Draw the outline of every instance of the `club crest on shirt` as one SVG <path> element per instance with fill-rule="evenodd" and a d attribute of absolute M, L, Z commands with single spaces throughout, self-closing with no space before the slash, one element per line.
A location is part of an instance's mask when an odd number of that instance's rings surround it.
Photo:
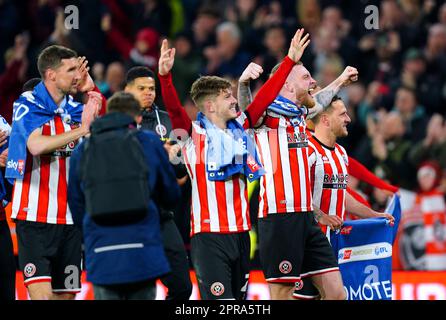
<path fill-rule="evenodd" d="M 214 282 L 211 286 L 210 291 L 211 289 L 211 293 L 215 296 L 220 296 L 224 293 L 225 289 L 223 284 L 220 282 Z"/>
<path fill-rule="evenodd" d="M 161 136 L 165 136 L 167 133 L 167 128 L 163 125 L 162 124 L 158 124 L 155 128 L 156 133 Z"/>

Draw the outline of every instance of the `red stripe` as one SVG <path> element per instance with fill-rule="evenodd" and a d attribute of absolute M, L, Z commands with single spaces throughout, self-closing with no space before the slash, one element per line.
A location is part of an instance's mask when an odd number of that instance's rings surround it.
<path fill-rule="evenodd" d="M 233 187 L 233 206 L 236 219 L 236 225 L 241 227 L 240 230 L 239 229 L 237 231 L 242 231 L 243 224 L 243 220 L 242 215 L 245 215 L 246 213 L 242 211 L 242 200 L 240 194 L 240 179 L 241 175 L 237 174 L 232 177 Z M 248 220 L 249 222 L 249 217 Z"/>
<path fill-rule="evenodd" d="M 259 208 L 258 217 L 261 218 L 266 217 L 268 213 L 268 199 L 266 189 L 266 177 L 267 173 L 261 178 L 261 184 L 262 182 L 264 192 L 263 195 L 259 194 L 259 203 L 263 203 L 263 212 L 260 211 L 260 205 Z M 259 142 L 258 135 L 255 136 L 256 140 L 256 143 L 259 149 L 260 160 L 263 165 L 264 165 L 263 153 L 261 143 Z"/>
<path fill-rule="evenodd" d="M 312 210 L 312 192 L 310 176 L 310 171 L 308 159 L 308 147 L 302 149 L 304 166 L 305 174 L 304 176 L 306 193 L 306 207 L 305 211 L 309 211 Z"/>
<path fill-rule="evenodd" d="M 27 158 L 25 168 L 25 172 L 22 184 L 22 188 L 20 204 L 18 212 L 16 219 L 21 220 L 26 220 L 27 218 L 27 213 L 24 209 L 28 207 L 29 201 L 29 194 L 33 162 L 33 157 L 28 151 L 27 153 Z"/>
<path fill-rule="evenodd" d="M 60 157 L 58 161 L 59 161 L 59 173 L 58 180 L 57 203 L 57 224 L 66 224 L 67 206 L 67 188 L 66 165 L 66 161 L 70 158 L 66 157 Z M 65 132 L 63 123 L 60 117 L 58 116 L 54 117 L 56 136 Z"/>
<path fill-rule="evenodd" d="M 294 277 L 296 278 L 286 279 L 281 279 L 281 278 L 269 280 L 267 279 L 266 281 L 269 283 L 293 283 L 298 281 L 302 278 L 298 277 Z"/>
<path fill-rule="evenodd" d="M 25 287 L 27 287 L 31 284 L 43 282 L 51 282 L 52 280 L 51 278 L 47 278 L 45 279 L 37 279 L 35 280 L 31 279 L 28 281 L 24 282 Z"/>
<path fill-rule="evenodd" d="M 186 149 L 184 146 L 182 149 L 182 153 L 184 156 L 184 160 L 189 172 L 191 180 L 195 179 L 194 178 L 194 175 L 192 171 L 192 169 L 190 165 L 190 159 L 189 161 L 187 154 Z"/>
<path fill-rule="evenodd" d="M 49 194 L 49 186 L 50 170 L 51 156 L 47 155 L 41 155 L 40 158 L 40 175 L 39 192 L 37 214 L 37 222 L 46 223 L 48 214 Z M 51 126 L 45 125 L 42 128 L 42 135 L 47 136 L 51 136 Z"/>
<path fill-rule="evenodd" d="M 425 250 L 426 254 L 435 254 L 446 255 L 446 241 L 438 241 L 434 242 L 426 242 L 426 246 Z"/>
<path fill-rule="evenodd" d="M 302 203 L 301 196 L 301 189 L 299 165 L 298 156 L 297 157 L 298 148 L 288 149 L 289 157 L 289 163 L 291 175 L 294 202 L 293 206 L 296 211 L 300 211 L 301 203 Z M 286 127 L 287 136 L 290 134 L 293 140 L 295 136 L 295 127 L 291 126 Z M 300 132 L 299 127 L 298 129 L 297 136 Z"/>
<path fill-rule="evenodd" d="M 215 186 L 217 205 L 218 212 L 219 226 L 219 230 L 228 230 L 228 224 L 229 226 L 228 220 L 227 205 L 227 201 L 225 185 L 225 181 L 217 181 L 213 183 L 215 184 Z"/>
<path fill-rule="evenodd" d="M 193 135 L 194 135 L 198 138 L 195 144 L 196 152 L 196 161 L 195 168 L 197 184 L 197 190 L 200 204 L 201 220 L 201 232 L 210 232 L 210 220 L 208 200 L 207 193 L 207 179 L 204 161 L 203 159 L 204 157 L 205 136 L 197 134 L 194 129 Z M 205 220 L 208 223 L 204 223 Z"/>
<path fill-rule="evenodd" d="M 346 189 L 339 189 L 338 188 L 337 193 L 336 213 L 341 220 L 344 220 L 344 205 L 343 207 Z M 335 151 L 332 151 L 331 153 L 335 163 L 337 169 L 338 175 L 338 177 L 341 172 L 344 176 L 348 173 L 343 171 L 340 161 Z"/>
<path fill-rule="evenodd" d="M 194 177 L 190 164 L 190 161 L 187 155 L 186 148 L 184 147 L 182 151 L 183 156 L 190 175 L 191 182 L 193 181 Z M 194 225 L 193 213 L 192 200 L 191 203 L 191 210 L 190 229 L 190 236 L 192 236 L 195 224 Z"/>
<path fill-rule="evenodd" d="M 270 149 L 273 173 L 273 177 L 275 193 L 276 209 L 277 213 L 286 212 L 282 208 L 283 204 L 280 202 L 285 200 L 284 184 L 283 177 L 281 158 L 280 150 L 279 145 L 279 137 L 278 130 L 272 130 L 268 132 L 268 141 Z"/>
<path fill-rule="evenodd" d="M 445 212 L 443 211 L 437 211 L 435 212 L 424 212 L 423 214 L 424 224 L 427 225 L 434 225 L 437 221 L 441 223 L 442 224 L 446 224 L 446 219 Z"/>

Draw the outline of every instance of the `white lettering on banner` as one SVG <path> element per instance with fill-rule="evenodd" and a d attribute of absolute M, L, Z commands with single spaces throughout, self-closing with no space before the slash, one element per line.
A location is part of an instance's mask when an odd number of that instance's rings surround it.
<path fill-rule="evenodd" d="M 344 289 L 347 295 L 347 300 L 369 300 L 392 299 L 392 286 L 389 280 L 385 280 L 387 281 L 376 282 L 368 284 L 364 284 L 355 289 L 350 286 L 346 288 L 344 285 Z M 384 297 L 382 296 L 381 291 L 384 292 Z"/>
<path fill-rule="evenodd" d="M 379 242 L 381 243 L 376 243 L 360 246 L 342 248 L 338 254 L 338 262 L 339 264 L 357 261 L 371 260 L 387 258 L 392 256 L 392 247 L 390 243 L 384 242 Z"/>
<path fill-rule="evenodd" d="M 446 300 L 446 293 L 445 286 L 440 284 L 434 283 L 430 284 L 419 284 L 417 287 L 417 296 L 418 300 Z"/>

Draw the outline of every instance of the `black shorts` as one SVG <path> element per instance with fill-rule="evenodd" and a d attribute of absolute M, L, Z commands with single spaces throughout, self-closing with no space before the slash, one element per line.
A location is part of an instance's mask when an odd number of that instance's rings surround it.
<path fill-rule="evenodd" d="M 272 214 L 258 220 L 259 254 L 261 264 L 267 282 L 276 283 L 296 283 L 300 278 L 331 271 L 338 270 L 338 265 L 331 247 L 327 239 L 314 219 L 313 212 L 301 212 L 298 213 Z"/>
<path fill-rule="evenodd" d="M 205 300 L 228 299 L 244 300 L 246 297 L 247 284 L 249 279 L 250 263 L 250 239 L 249 232 L 242 232 L 240 233 L 219 234 L 215 233 L 198 233 L 191 238 L 191 256 L 198 282 L 201 299 Z"/>
<path fill-rule="evenodd" d="M 81 286 L 81 249 L 82 235 L 80 229 L 72 225 L 64 225 L 50 224 L 16 220 L 16 229 L 18 244 L 19 265 L 23 273 L 25 286 L 38 282 L 50 282 L 54 293 L 75 293 L 80 292 Z"/>
<path fill-rule="evenodd" d="M 320 298 L 320 294 L 318 289 L 314 286 L 311 278 L 309 277 L 305 277 L 307 278 L 303 278 L 297 282 L 296 281 L 295 288 L 293 293 L 293 297 L 300 300 L 315 300 Z"/>

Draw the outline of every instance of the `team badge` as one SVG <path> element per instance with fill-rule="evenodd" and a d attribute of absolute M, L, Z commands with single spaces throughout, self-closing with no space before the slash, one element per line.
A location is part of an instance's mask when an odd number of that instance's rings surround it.
<path fill-rule="evenodd" d="M 290 273 L 292 269 L 292 264 L 288 261 L 282 261 L 279 265 L 279 269 L 281 273 L 286 274 Z"/>
<path fill-rule="evenodd" d="M 303 281 L 300 278 L 299 280 L 295 282 L 295 290 L 298 291 L 302 289 L 304 285 Z"/>
<path fill-rule="evenodd" d="M 34 264 L 32 263 L 28 263 L 24 268 L 24 275 L 27 277 L 31 277 L 35 274 L 36 270 L 36 268 Z"/>
<path fill-rule="evenodd" d="M 225 289 L 223 284 L 220 282 L 216 282 L 212 284 L 210 289 L 212 294 L 215 296 L 220 296 L 224 293 Z"/>
<path fill-rule="evenodd" d="M 156 133 L 161 136 L 165 136 L 167 133 L 167 128 L 163 125 L 162 124 L 158 124 L 155 128 Z"/>

